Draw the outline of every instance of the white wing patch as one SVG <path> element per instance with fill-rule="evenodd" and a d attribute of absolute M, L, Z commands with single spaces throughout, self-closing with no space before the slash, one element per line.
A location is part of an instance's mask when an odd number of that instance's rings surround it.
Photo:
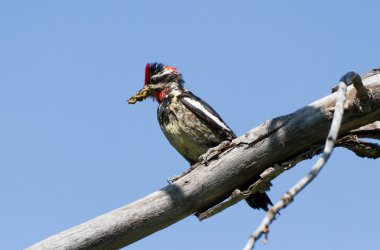
<path fill-rule="evenodd" d="M 230 131 L 230 130 L 219 118 L 215 116 L 206 109 L 204 107 L 201 103 L 195 100 L 191 99 L 187 97 L 184 97 L 185 101 L 187 101 L 187 102 L 203 112 L 204 113 L 216 123 L 220 126 L 228 131 Z"/>

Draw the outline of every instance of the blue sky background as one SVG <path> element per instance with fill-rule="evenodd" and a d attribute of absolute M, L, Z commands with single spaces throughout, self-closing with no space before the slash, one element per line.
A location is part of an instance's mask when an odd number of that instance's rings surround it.
<path fill-rule="evenodd" d="M 289 113 L 328 94 L 345 72 L 354 70 L 362 74 L 380 65 L 380 2 L 375 0 L 351 1 L 220 1 L 23 1 L 0 1 L 0 200 L 0 235 L 2 249 L 21 249 L 43 239 L 142 197 L 166 185 L 166 179 L 185 170 L 189 165 L 167 142 L 160 130 L 156 118 L 157 103 L 148 101 L 132 106 L 125 101 L 143 86 L 145 63 L 157 61 L 177 67 L 185 77 L 187 87 L 212 105 L 239 136 L 268 119 Z M 272 226 L 268 245 L 258 244 L 257 249 L 309 249 L 376 249 L 380 237 L 379 160 L 360 159 L 345 150 L 337 149 L 319 178 L 299 195 Z M 241 249 L 265 214 L 251 209 L 242 202 L 207 221 L 199 222 L 193 215 L 126 248 L 133 249 Z M 317 159 L 313 159 L 280 176 L 274 183 L 270 196 L 275 201 L 307 171 Z"/>

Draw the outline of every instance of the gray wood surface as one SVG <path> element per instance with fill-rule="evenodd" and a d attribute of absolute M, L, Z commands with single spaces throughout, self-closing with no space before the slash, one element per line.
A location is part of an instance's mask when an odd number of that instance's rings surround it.
<path fill-rule="evenodd" d="M 322 145 L 326 138 L 332 117 L 336 94 L 333 93 L 304 107 L 291 114 L 269 120 L 236 139 L 228 146 L 223 146 L 211 153 L 207 163 L 200 163 L 191 171 L 171 184 L 141 199 L 48 238 L 28 248 L 29 250 L 42 249 L 117 249 L 132 243 L 168 226 L 192 214 L 203 211 L 229 197 L 233 191 L 242 186 L 253 183 L 267 169 L 272 166 L 289 160 L 309 150 L 317 145 Z M 344 136 L 351 131 L 380 120 L 380 71 L 372 71 L 362 80 L 373 95 L 365 112 L 358 107 L 358 103 L 355 97 L 356 91 L 351 85 L 348 90 L 348 95 L 340 135 Z"/>

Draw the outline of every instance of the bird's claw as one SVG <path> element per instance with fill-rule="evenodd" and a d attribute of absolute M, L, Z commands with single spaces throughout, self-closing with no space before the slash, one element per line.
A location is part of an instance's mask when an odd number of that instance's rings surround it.
<path fill-rule="evenodd" d="M 204 164 L 207 166 L 209 163 L 209 161 L 217 157 L 218 157 L 219 154 L 229 148 L 236 144 L 230 141 L 224 141 L 218 146 L 213 148 L 209 148 L 204 154 L 199 157 L 199 162 Z"/>
<path fill-rule="evenodd" d="M 171 184 L 172 184 L 180 178 L 182 176 L 176 175 L 175 176 L 169 177 L 167 180 L 168 183 Z"/>

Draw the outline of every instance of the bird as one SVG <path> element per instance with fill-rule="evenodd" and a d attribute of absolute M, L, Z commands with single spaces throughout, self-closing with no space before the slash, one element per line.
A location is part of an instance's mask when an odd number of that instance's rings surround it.
<path fill-rule="evenodd" d="M 131 104 L 141 101 L 149 97 L 158 102 L 157 114 L 158 122 L 162 131 L 172 146 L 192 165 L 198 162 L 201 156 L 209 149 L 216 146 L 225 141 L 231 141 L 236 138 L 236 135 L 215 110 L 206 102 L 188 90 L 184 86 L 185 82 L 182 75 L 177 68 L 161 63 L 153 62 L 155 63 L 147 63 L 145 67 L 145 74 L 144 87 L 134 96 L 128 101 Z M 268 196 L 265 192 L 261 191 L 253 194 L 246 198 L 248 205 L 255 209 L 262 209 L 268 212 L 268 206 L 273 204 Z"/>

